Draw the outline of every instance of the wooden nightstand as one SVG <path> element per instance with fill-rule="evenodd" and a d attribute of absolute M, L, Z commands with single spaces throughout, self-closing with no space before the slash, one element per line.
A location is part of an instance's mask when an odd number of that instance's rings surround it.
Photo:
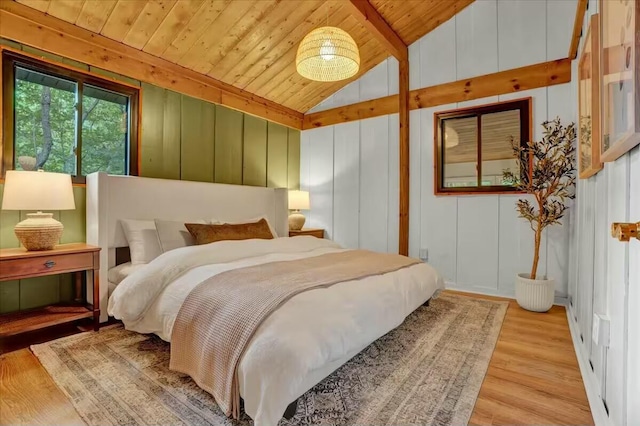
<path fill-rule="evenodd" d="M 53 250 L 41 251 L 27 251 L 23 248 L 0 249 L 0 281 L 14 280 L 75 272 L 75 301 L 34 309 L 0 315 L 0 338 L 6 337 L 51 326 L 92 317 L 94 330 L 98 331 L 100 310 L 99 303 L 99 256 L 100 248 L 82 243 L 57 245 Z M 93 304 L 86 304 L 86 293 L 83 294 L 82 283 L 82 272 L 86 273 L 86 284 L 92 286 L 93 292 Z"/>
<path fill-rule="evenodd" d="M 299 236 L 313 236 L 319 238 L 324 238 L 324 229 L 312 228 L 304 228 L 300 230 L 289 230 L 289 235 L 290 237 Z"/>

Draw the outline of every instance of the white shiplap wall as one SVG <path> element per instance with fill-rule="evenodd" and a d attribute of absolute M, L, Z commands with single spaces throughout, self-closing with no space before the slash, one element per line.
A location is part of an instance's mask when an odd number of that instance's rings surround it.
<path fill-rule="evenodd" d="M 610 226 L 612 222 L 640 222 L 640 146 L 613 162 L 604 164 L 604 169 L 590 179 L 578 181 L 577 199 L 572 218 L 570 239 L 569 304 L 570 318 L 576 349 L 596 423 L 620 426 L 631 426 L 640 425 L 640 242 L 621 243 L 610 236 Z M 601 314 L 610 320 L 610 338 L 608 347 L 597 345 L 591 338 L 594 314 Z M 583 25 L 583 33 L 586 33 L 589 16 L 598 11 L 598 0 L 590 0 L 588 12 Z M 603 401 L 607 404 L 608 415 L 605 411 Z M 575 79 L 571 82 L 575 92 Z"/>
<path fill-rule="evenodd" d="M 533 252 L 533 235 L 527 223 L 517 217 L 515 206 L 516 196 L 487 195 L 483 196 L 435 197 L 433 193 L 433 115 L 436 111 L 532 96 L 534 104 L 534 124 L 560 115 L 566 122 L 575 120 L 574 97 L 570 83 L 541 89 L 412 111 L 410 116 L 411 166 L 410 215 L 410 255 L 418 256 L 420 247 L 428 249 L 429 261 L 446 277 L 449 287 L 500 295 L 513 295 L 515 273 L 529 271 Z M 359 247 L 382 251 L 398 252 L 398 114 L 310 130 L 302 132 L 301 155 L 301 187 L 310 190 L 312 208 L 308 215 L 308 226 L 325 228 L 330 238 L 348 247 Z M 411 90 L 527 65 L 567 57 L 577 0 L 479 0 L 409 47 Z M 312 112 L 398 93 L 398 63 L 393 57 L 385 61 L 314 108 Z M 551 229 L 546 233 L 541 253 L 540 272 L 556 278 L 558 295 L 567 295 L 568 226 Z M 536 139 L 541 137 L 540 127 L 536 126 Z"/>

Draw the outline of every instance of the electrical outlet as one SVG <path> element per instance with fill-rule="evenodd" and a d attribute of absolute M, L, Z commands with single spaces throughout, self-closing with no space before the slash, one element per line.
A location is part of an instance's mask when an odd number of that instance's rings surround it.
<path fill-rule="evenodd" d="M 419 258 L 425 262 L 429 261 L 428 260 L 428 249 L 424 248 L 421 248 L 419 251 Z"/>
<path fill-rule="evenodd" d="M 592 331 L 592 338 L 593 342 L 600 346 L 604 347 L 608 347 L 609 345 L 610 323 L 610 319 L 604 315 L 600 314 L 594 314 L 593 320 Z"/>

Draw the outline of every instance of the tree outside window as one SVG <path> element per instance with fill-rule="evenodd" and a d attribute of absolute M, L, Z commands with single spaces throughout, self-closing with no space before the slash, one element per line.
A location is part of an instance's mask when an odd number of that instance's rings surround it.
<path fill-rule="evenodd" d="M 13 92 L 13 96 L 7 96 L 4 102 L 12 102 L 11 108 L 6 107 L 5 111 L 13 111 L 13 120 L 5 120 L 5 141 L 13 139 L 12 145 L 5 143 L 4 152 L 4 169 L 39 170 L 67 173 L 75 176 L 81 181 L 84 175 L 101 170 L 110 174 L 137 174 L 137 119 L 138 89 L 46 63 L 28 57 L 5 51 L 3 55 L 4 73 L 4 87 Z"/>

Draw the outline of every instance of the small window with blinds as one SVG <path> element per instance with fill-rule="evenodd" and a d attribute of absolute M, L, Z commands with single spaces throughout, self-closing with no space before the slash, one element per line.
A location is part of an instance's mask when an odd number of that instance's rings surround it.
<path fill-rule="evenodd" d="M 435 129 L 435 195 L 462 195 L 467 194 L 516 192 L 513 182 L 503 179 L 503 171 L 507 170 L 514 171 L 520 167 L 512 148 L 512 143 L 519 145 L 527 143 L 532 136 L 531 119 L 531 98 L 434 113 Z M 528 170 L 519 170 L 519 174 L 528 173 Z"/>

